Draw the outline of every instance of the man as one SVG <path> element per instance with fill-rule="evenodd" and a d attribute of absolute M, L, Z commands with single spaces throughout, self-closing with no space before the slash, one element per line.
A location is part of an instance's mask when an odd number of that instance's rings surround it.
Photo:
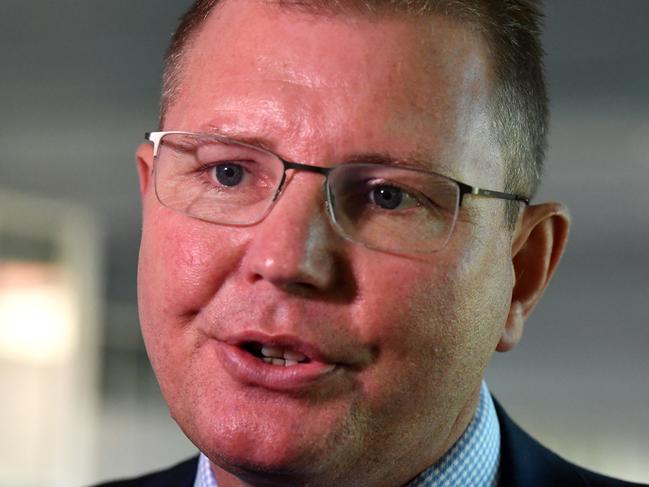
<path fill-rule="evenodd" d="M 149 356 L 173 418 L 201 452 L 199 459 L 120 485 L 255 486 L 550 485 L 625 485 L 573 466 L 541 447 L 517 428 L 491 398 L 481 378 L 493 352 L 513 349 L 521 337 L 524 323 L 546 287 L 564 249 L 569 225 L 567 210 L 557 203 L 529 204 L 538 184 L 545 143 L 546 113 L 536 7 L 529 1 L 328 1 L 202 0 L 189 11 L 175 35 L 165 69 L 160 132 L 151 133 L 136 152 L 144 212 L 138 281 L 141 324 Z"/>

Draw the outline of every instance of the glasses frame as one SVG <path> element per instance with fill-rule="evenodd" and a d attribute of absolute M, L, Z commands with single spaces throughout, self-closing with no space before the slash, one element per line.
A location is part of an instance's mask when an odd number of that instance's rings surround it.
<path fill-rule="evenodd" d="M 370 248 L 376 248 L 369 244 L 355 239 L 344 231 L 337 221 L 332 204 L 332 197 L 329 182 L 329 174 L 339 166 L 326 167 L 290 161 L 271 151 L 261 147 L 234 139 L 216 134 L 186 131 L 154 131 L 145 133 L 144 138 L 153 144 L 153 151 L 154 161 L 157 160 L 158 154 L 162 139 L 168 135 L 181 135 L 210 138 L 227 144 L 240 146 L 264 152 L 277 158 L 283 165 L 282 177 L 272 201 L 269 207 L 263 215 L 251 225 L 263 220 L 273 208 L 274 204 L 282 192 L 286 179 L 286 171 L 291 169 L 319 174 L 325 177 L 325 189 L 327 212 L 334 225 L 345 238 Z M 409 166 L 400 165 L 399 168 L 406 169 L 443 178 L 456 184 L 459 188 L 458 211 L 461 207 L 465 196 L 470 195 L 503 200 L 521 202 L 526 205 L 530 205 L 530 199 L 525 196 L 477 187 L 439 173 Z M 454 224 L 443 246 L 439 249 L 427 252 L 419 251 L 413 253 L 434 253 L 444 248 L 450 239 L 454 229 Z M 157 193 L 156 189 L 156 196 L 162 205 Z M 155 171 L 155 161 L 153 170 Z"/>

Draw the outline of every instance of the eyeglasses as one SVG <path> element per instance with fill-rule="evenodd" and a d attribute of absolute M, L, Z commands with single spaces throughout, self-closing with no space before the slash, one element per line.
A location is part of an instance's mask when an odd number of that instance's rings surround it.
<path fill-rule="evenodd" d="M 216 135 L 176 131 L 146 133 L 145 138 L 154 144 L 154 181 L 157 198 L 162 205 L 191 217 L 212 223 L 243 226 L 256 224 L 265 218 L 282 193 L 288 170 L 313 172 L 325 177 L 324 188 L 327 210 L 334 227 L 343 237 L 373 249 L 396 253 L 429 253 L 441 250 L 447 243 L 453 231 L 464 196 L 475 195 L 529 203 L 528 199 L 522 196 L 474 187 L 437 173 L 399 166 L 370 163 L 350 163 L 327 168 L 288 161 L 271 152 L 256 146 Z"/>

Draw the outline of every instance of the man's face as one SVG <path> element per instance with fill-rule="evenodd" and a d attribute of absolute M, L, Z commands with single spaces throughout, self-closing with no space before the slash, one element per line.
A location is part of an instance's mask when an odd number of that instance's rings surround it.
<path fill-rule="evenodd" d="M 404 483 L 436 460 L 460 436 L 474 410 L 483 371 L 501 336 L 510 301 L 512 282 L 510 236 L 505 227 L 501 201 L 466 197 L 453 236 L 445 248 L 437 253 L 415 257 L 375 251 L 341 238 L 330 225 L 324 205 L 323 176 L 308 172 L 289 172 L 284 192 L 270 214 L 257 225 L 238 227 L 206 223 L 172 211 L 157 203 L 151 178 L 151 148 L 140 148 L 144 216 L 139 272 L 139 301 L 143 333 L 151 360 L 172 415 L 187 435 L 213 462 L 252 481 L 258 473 L 310 484 L 360 485 Z M 185 60 L 179 97 L 167 113 L 164 129 L 217 133 L 241 140 L 257 140 L 288 160 L 329 167 L 364 154 L 383 153 L 400 160 L 416 156 L 430 169 L 478 186 L 502 189 L 503 173 L 487 110 L 489 77 L 483 43 L 472 31 L 443 17 L 415 21 L 402 18 L 351 18 L 301 13 L 262 3 L 226 1 L 208 18 Z M 308 356 L 309 362 L 288 366 L 267 364 L 250 351 L 253 342 Z"/>

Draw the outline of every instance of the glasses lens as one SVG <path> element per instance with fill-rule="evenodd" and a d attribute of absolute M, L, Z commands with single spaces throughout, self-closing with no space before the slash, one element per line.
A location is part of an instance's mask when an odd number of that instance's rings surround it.
<path fill-rule="evenodd" d="M 257 148 L 213 136 L 178 134 L 166 134 L 161 140 L 156 159 L 155 176 L 156 193 L 160 202 L 169 208 L 206 221 L 228 224 L 251 224 L 260 220 L 270 208 L 283 176 L 283 164 L 276 156 Z"/>
<path fill-rule="evenodd" d="M 335 223 L 349 238 L 363 243 L 372 248 L 395 252 L 413 252 L 418 253 L 433 252 L 443 248 L 452 232 L 455 223 L 459 202 L 459 187 L 455 182 L 441 176 L 403 168 L 364 164 L 339 166 L 329 176 L 329 192 Z"/>

